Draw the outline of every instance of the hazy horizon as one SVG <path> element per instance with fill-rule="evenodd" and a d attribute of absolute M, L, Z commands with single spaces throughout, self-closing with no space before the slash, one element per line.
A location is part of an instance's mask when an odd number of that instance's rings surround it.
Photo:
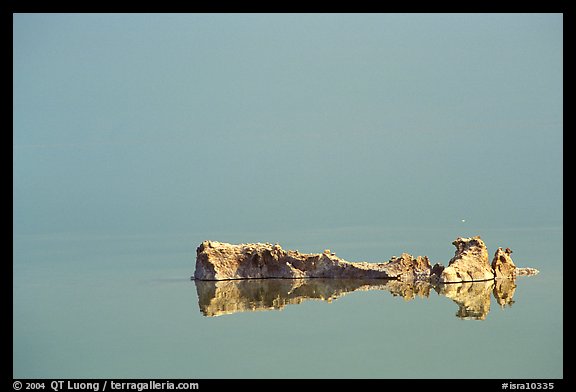
<path fill-rule="evenodd" d="M 348 226 L 455 226 L 466 220 L 466 228 L 485 227 L 562 226 L 563 26 L 562 14 L 15 14 L 13 50 L 13 230 L 16 235 L 61 232 L 172 232 L 205 230 L 281 230 L 299 226 L 304 230 Z"/>

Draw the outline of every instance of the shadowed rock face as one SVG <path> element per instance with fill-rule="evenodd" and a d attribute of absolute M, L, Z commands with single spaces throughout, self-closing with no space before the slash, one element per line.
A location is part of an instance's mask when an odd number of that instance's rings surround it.
<path fill-rule="evenodd" d="M 500 285 L 498 281 L 470 282 L 434 285 L 426 281 L 404 282 L 399 280 L 329 279 L 250 279 L 244 280 L 210 281 L 195 280 L 198 297 L 199 309 L 204 316 L 211 317 L 237 313 L 270 310 L 280 310 L 289 305 L 296 305 L 308 300 L 318 300 L 331 302 L 351 292 L 373 290 L 384 291 L 408 301 L 418 298 L 428 298 L 432 289 L 455 302 L 458 306 L 456 317 L 469 320 L 484 320 L 490 309 L 490 295 L 491 291 L 499 304 L 512 305 L 515 286 L 514 280 L 504 279 Z"/>

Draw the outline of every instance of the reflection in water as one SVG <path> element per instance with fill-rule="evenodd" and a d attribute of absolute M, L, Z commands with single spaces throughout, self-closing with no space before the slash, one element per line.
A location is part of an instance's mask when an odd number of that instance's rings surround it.
<path fill-rule="evenodd" d="M 501 307 L 510 306 L 514 303 L 513 297 L 516 286 L 514 280 L 493 280 L 481 282 L 469 282 L 433 285 L 428 282 L 402 282 L 398 280 L 388 280 L 376 279 L 372 280 L 340 279 L 251 279 L 249 280 L 203 281 L 195 280 L 201 314 L 209 317 L 240 312 L 264 310 L 279 310 L 290 304 L 298 304 L 310 299 L 322 300 L 330 302 L 348 293 L 356 291 L 378 290 L 390 292 L 394 296 L 399 296 L 409 301 L 417 297 L 425 298 L 429 297 L 431 289 L 455 302 L 459 307 L 456 316 L 463 319 L 484 320 L 490 309 L 490 296 L 491 292 Z"/>
<path fill-rule="evenodd" d="M 485 319 L 490 309 L 490 294 L 494 286 L 494 281 L 473 282 L 464 282 L 440 285 L 434 288 L 439 294 L 443 295 L 457 303 L 459 307 L 456 316 L 463 319 L 474 320 L 481 320 Z"/>
<path fill-rule="evenodd" d="M 280 309 L 290 304 L 298 304 L 309 299 L 317 299 L 330 302 L 350 292 L 360 290 L 382 290 L 385 286 L 381 280 L 372 284 L 368 281 L 360 280 L 332 279 L 251 279 L 249 280 L 205 281 L 195 281 L 197 289 L 200 309 L 204 316 L 213 316 L 248 311 Z"/>
<path fill-rule="evenodd" d="M 514 302 L 513 298 L 516 287 L 515 280 L 509 279 L 496 279 L 494 285 L 493 294 L 498 304 L 503 308 L 507 306 L 511 307 Z"/>

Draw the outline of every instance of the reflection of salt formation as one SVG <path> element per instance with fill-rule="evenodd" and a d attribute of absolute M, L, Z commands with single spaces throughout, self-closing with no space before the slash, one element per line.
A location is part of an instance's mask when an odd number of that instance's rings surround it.
<path fill-rule="evenodd" d="M 323 300 L 329 302 L 353 291 L 381 290 L 389 291 L 396 296 L 401 296 L 407 300 L 413 299 L 415 296 L 428 297 L 430 286 L 426 283 L 419 284 L 411 283 L 405 283 L 395 280 L 387 280 L 377 279 L 373 280 L 341 279 L 252 279 L 250 280 L 207 281 L 195 281 L 199 300 L 200 310 L 204 316 L 214 316 L 249 311 L 281 309 L 290 304 L 299 304 L 308 299 Z"/>
<path fill-rule="evenodd" d="M 498 304 L 503 308 L 507 306 L 511 307 L 514 302 L 513 298 L 516 288 L 515 279 L 495 279 L 494 285 L 493 294 Z"/>
<path fill-rule="evenodd" d="M 404 300 L 408 301 L 412 300 L 417 297 L 426 298 L 430 295 L 431 284 L 425 281 L 420 281 L 404 282 L 397 280 L 388 280 L 384 286 L 386 290 L 390 291 L 392 295 L 396 296 L 400 296 L 404 298 Z"/>
<path fill-rule="evenodd" d="M 198 296 L 200 309 L 203 315 L 208 316 L 214 316 L 239 312 L 261 310 L 278 309 L 282 308 L 289 299 L 286 298 L 292 289 L 294 282 L 287 280 L 275 279 L 273 280 L 264 280 L 257 282 L 252 280 L 234 281 L 216 281 L 212 282 L 196 281 L 196 285 Z"/>
<path fill-rule="evenodd" d="M 480 320 L 485 319 L 490 309 L 490 294 L 494 285 L 494 280 L 481 282 L 468 282 L 445 284 L 437 286 L 436 291 L 440 294 L 445 296 L 451 299 L 459 305 L 459 309 L 455 316 L 463 319 Z"/>
<path fill-rule="evenodd" d="M 478 282 L 467 282 L 432 285 L 426 281 L 406 282 L 395 280 L 371 279 L 319 279 L 259 279 L 216 281 L 195 281 L 198 297 L 199 307 L 202 314 L 209 317 L 235 313 L 263 310 L 279 310 L 290 304 L 299 304 L 309 299 L 321 300 L 330 302 L 351 292 L 374 290 L 388 291 L 394 296 L 401 297 L 408 302 L 418 297 L 425 298 L 429 297 L 431 288 L 440 294 L 449 298 L 458 304 L 459 309 L 455 316 L 464 319 L 481 320 L 485 319 L 490 309 L 490 293 L 492 292 L 498 304 L 503 307 L 514 304 L 513 297 L 516 286 L 513 279 Z"/>

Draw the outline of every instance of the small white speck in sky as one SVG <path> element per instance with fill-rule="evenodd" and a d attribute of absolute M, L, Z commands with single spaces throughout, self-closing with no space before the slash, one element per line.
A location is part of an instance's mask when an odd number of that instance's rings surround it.
<path fill-rule="evenodd" d="M 462 219 L 461 222 L 463 222 L 463 223 L 467 221 L 464 219 Z"/>

